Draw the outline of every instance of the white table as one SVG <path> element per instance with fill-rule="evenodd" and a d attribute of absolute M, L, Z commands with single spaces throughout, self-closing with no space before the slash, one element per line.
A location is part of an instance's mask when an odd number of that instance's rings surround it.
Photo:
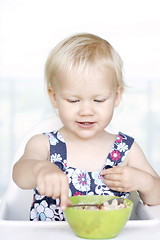
<path fill-rule="evenodd" d="M 81 239 L 75 235 L 70 228 L 67 222 L 40 222 L 18 221 L 6 221 L 2 220 L 1 222 L 0 220 L 0 238 L 6 240 L 30 240 L 34 239 L 41 240 L 47 239 L 45 240 L 76 240 Z M 128 221 L 124 228 L 121 232 L 116 238 L 116 240 L 143 240 L 141 239 L 149 240 L 153 239 L 154 240 L 159 240 L 160 238 L 160 220 L 156 219 L 151 222 L 145 223 L 145 225 L 142 221 L 138 224 L 136 221 L 136 225 L 133 221 Z"/>

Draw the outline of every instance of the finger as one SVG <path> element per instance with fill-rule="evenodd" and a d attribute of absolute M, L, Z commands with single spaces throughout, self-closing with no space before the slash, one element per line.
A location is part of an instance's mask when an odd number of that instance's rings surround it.
<path fill-rule="evenodd" d="M 46 190 L 45 196 L 46 195 L 48 197 L 53 197 L 51 198 L 55 199 L 59 197 L 59 194 L 55 192 L 55 188 L 51 186 L 48 186 Z M 54 188 L 54 192 L 53 190 Z"/>
<path fill-rule="evenodd" d="M 123 187 L 121 186 L 120 182 L 116 181 L 106 181 L 106 183 L 107 187 L 111 189 L 112 190 L 122 192 L 120 191 L 124 191 Z"/>
<path fill-rule="evenodd" d="M 105 180 L 104 180 L 107 186 L 110 187 L 120 187 L 121 185 L 119 181 Z"/>
<path fill-rule="evenodd" d="M 60 190 L 60 185 L 58 182 L 57 184 L 52 186 L 52 198 L 55 199 L 60 198 L 61 193 Z"/>
<path fill-rule="evenodd" d="M 123 170 L 122 167 L 116 167 L 118 166 L 112 168 L 106 169 L 101 171 L 101 175 L 104 176 L 102 175 L 107 175 L 117 173 L 122 173 Z"/>
<path fill-rule="evenodd" d="M 103 176 L 103 179 L 107 180 L 116 181 L 121 181 L 121 174 L 117 173 L 113 173 L 111 174 L 107 174 Z"/>
<path fill-rule="evenodd" d="M 61 202 L 60 207 L 61 205 L 62 210 L 65 210 L 69 202 L 69 205 L 71 203 L 68 197 L 69 188 L 68 181 L 67 182 L 65 178 L 65 181 L 61 182 L 61 191 L 60 196 Z"/>
<path fill-rule="evenodd" d="M 113 187 L 109 189 L 111 189 L 111 190 L 119 192 L 125 192 L 123 188 L 119 187 Z"/>
<path fill-rule="evenodd" d="M 37 182 L 37 186 L 39 194 L 41 195 L 45 195 L 45 185 L 44 181 L 42 181 L 38 180 Z"/>
<path fill-rule="evenodd" d="M 72 204 L 71 200 L 68 198 L 67 206 L 71 206 Z"/>

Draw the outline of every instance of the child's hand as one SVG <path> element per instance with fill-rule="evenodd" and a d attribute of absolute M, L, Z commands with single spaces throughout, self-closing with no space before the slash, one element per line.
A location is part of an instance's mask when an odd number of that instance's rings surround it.
<path fill-rule="evenodd" d="M 125 166 L 121 167 L 117 166 L 117 167 L 110 168 L 102 171 L 101 174 L 103 177 L 102 181 L 111 189 L 115 191 L 124 192 L 129 192 L 139 190 L 141 184 L 140 180 L 142 176 L 142 171 L 136 168 Z"/>
<path fill-rule="evenodd" d="M 68 178 L 66 174 L 62 171 L 54 164 L 49 162 L 45 162 L 45 165 L 41 166 L 41 168 L 39 168 L 36 175 L 37 175 L 36 180 L 37 178 L 37 185 L 39 193 L 48 197 L 52 197 L 54 199 L 60 198 L 61 203 L 60 205 L 63 210 L 70 204 L 70 201 L 68 197 L 69 186 L 68 182 Z"/>

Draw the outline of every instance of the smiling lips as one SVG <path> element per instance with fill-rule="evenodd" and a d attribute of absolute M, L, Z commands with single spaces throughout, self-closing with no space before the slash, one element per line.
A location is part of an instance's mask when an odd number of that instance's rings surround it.
<path fill-rule="evenodd" d="M 80 127 L 83 128 L 89 128 L 94 127 L 92 126 L 96 123 L 94 122 L 88 122 L 84 121 L 86 122 L 77 122 Z"/>

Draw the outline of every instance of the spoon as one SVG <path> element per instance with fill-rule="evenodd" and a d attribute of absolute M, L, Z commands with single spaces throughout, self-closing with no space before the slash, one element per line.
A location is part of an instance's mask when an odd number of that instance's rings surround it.
<path fill-rule="evenodd" d="M 69 205 L 68 207 L 85 207 L 88 206 L 86 207 L 90 206 L 94 206 L 98 208 L 102 207 L 104 204 L 104 202 L 103 203 L 99 204 L 93 203 L 88 204 L 90 203 L 82 203 Z M 112 198 L 112 199 L 105 201 L 105 202 L 109 202 L 107 203 L 112 204 L 113 200 L 117 199 L 116 200 L 118 201 L 118 205 L 119 205 L 124 202 L 122 201 L 125 199 L 121 198 Z"/>

